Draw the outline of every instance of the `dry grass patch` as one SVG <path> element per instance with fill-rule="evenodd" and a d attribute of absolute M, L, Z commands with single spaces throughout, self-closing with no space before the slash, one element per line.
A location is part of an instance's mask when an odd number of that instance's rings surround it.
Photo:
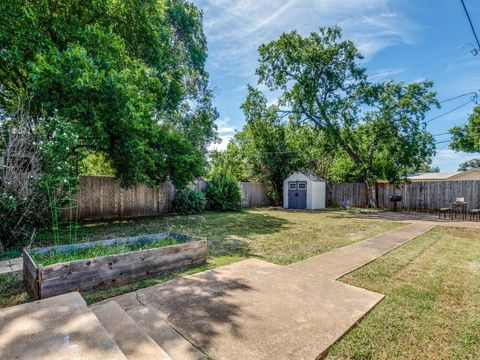
<path fill-rule="evenodd" d="M 386 298 L 354 329 L 330 351 L 329 358 L 334 359 L 477 359 L 480 351 L 480 231 L 471 229 L 449 228 L 438 227 L 359 270 L 344 277 L 342 281 L 374 291 L 386 294 Z"/>

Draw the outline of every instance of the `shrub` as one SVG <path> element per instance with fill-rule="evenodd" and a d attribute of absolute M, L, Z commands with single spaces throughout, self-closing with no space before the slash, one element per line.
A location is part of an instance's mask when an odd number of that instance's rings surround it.
<path fill-rule="evenodd" d="M 0 192 L 0 253 L 7 249 L 20 247 L 26 245 L 31 238 L 35 231 L 35 227 L 39 224 L 40 219 L 43 212 L 39 205 L 40 199 L 37 194 L 33 194 L 28 198 L 23 197 L 16 192 L 10 191 L 9 193 L 5 192 Z"/>
<path fill-rule="evenodd" d="M 198 190 L 185 189 L 177 193 L 174 206 L 176 212 L 183 214 L 191 214 L 201 212 L 205 209 L 207 201 L 205 195 L 202 191 Z"/>
<path fill-rule="evenodd" d="M 211 181 L 208 182 L 206 194 L 211 206 L 213 210 L 222 211 L 239 211 L 241 208 L 241 204 L 242 196 L 240 187 L 236 179 L 231 176 L 223 174 L 217 174 L 212 177 Z"/>

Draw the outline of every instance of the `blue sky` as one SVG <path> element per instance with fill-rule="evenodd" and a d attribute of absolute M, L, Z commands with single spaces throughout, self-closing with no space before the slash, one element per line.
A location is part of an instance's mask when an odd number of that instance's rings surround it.
<path fill-rule="evenodd" d="M 344 31 L 344 37 L 354 41 L 365 57 L 364 64 L 371 79 L 379 81 L 393 79 L 408 82 L 429 79 L 433 81 L 440 101 L 459 95 L 480 89 L 480 54 L 475 57 L 471 54 L 474 38 L 459 0 L 236 0 L 193 0 L 204 12 L 204 26 L 209 45 L 209 57 L 207 63 L 212 85 L 216 91 L 216 105 L 221 116 L 217 122 L 223 142 L 214 148 L 223 149 L 235 131 L 242 128 L 244 119 L 239 107 L 245 98 L 247 84 L 256 85 L 257 49 L 259 45 L 277 38 L 281 33 L 296 30 L 305 35 L 323 26 L 340 25 Z M 460 163 L 480 154 L 453 153 L 443 141 L 450 139 L 448 135 L 436 136 L 438 153 L 433 163 L 444 171 L 455 171 Z M 429 123 L 429 130 L 435 135 L 447 132 L 453 125 L 465 123 L 475 104 L 470 103 Z M 434 109 L 426 116 L 428 120 L 469 102 L 469 96 L 461 98 L 443 103 L 441 110 Z M 480 34 L 480 0 L 465 0 L 476 29 Z"/>

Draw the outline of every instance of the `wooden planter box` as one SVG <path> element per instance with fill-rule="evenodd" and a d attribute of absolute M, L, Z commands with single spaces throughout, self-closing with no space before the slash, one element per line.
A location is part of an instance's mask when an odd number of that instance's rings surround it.
<path fill-rule="evenodd" d="M 207 240 L 166 232 L 165 233 L 76 244 L 23 250 L 24 278 L 28 293 L 36 300 L 50 297 L 74 291 L 88 292 L 123 285 L 156 274 L 168 273 L 206 262 L 207 246 Z M 118 244 L 126 244 L 138 241 L 156 241 L 167 237 L 172 237 L 185 243 L 163 247 L 104 256 L 94 258 L 42 266 L 35 264 L 30 254 L 35 253 L 44 253 L 54 250 L 62 252 L 70 252 L 76 249 L 82 249 L 98 245 L 111 246 Z"/>

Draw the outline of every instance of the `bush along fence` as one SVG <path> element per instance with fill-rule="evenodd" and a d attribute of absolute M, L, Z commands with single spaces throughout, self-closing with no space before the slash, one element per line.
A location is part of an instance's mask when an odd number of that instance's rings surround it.
<path fill-rule="evenodd" d="M 75 196 L 78 207 L 78 220 L 94 220 L 137 217 L 161 215 L 173 211 L 173 203 L 175 195 L 175 187 L 167 181 L 156 188 L 152 188 L 145 185 L 138 185 L 128 189 L 122 188 L 114 177 L 87 176 L 80 179 L 80 190 Z M 245 208 L 270 206 L 271 202 L 268 196 L 268 189 L 265 184 L 242 182 L 240 186 L 243 196 L 241 205 Z M 192 184 L 191 188 L 204 191 L 207 183 L 203 180 L 197 180 Z M 62 214 L 63 219 L 69 216 L 68 211 L 64 210 Z"/>
<path fill-rule="evenodd" d="M 393 205 L 390 199 L 390 195 L 401 195 L 402 199 L 397 205 L 399 209 L 426 212 L 434 212 L 443 207 L 448 207 L 458 198 L 463 198 L 467 204 L 468 210 L 480 208 L 480 181 L 476 180 L 470 180 L 468 181 L 417 182 L 406 183 L 395 185 L 387 183 L 378 183 L 376 187 L 376 197 L 378 207 L 384 209 L 392 209 Z M 367 203 L 367 189 L 364 183 L 335 183 L 327 185 L 327 203 L 331 206 L 342 206 L 346 201 L 353 207 L 366 207 Z"/>

